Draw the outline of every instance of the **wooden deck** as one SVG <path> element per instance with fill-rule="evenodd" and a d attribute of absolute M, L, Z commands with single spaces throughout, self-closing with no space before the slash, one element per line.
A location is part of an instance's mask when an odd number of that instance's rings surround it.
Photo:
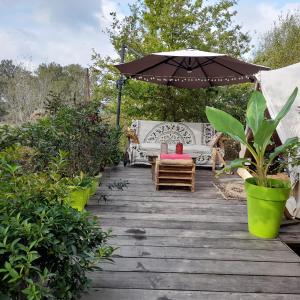
<path fill-rule="evenodd" d="M 266 300 L 283 299 L 300 299 L 300 258 L 279 240 L 260 240 L 248 234 L 245 202 L 234 200 L 225 200 L 214 185 L 211 170 L 196 170 L 196 192 L 168 190 L 156 191 L 148 168 L 127 168 L 119 167 L 106 173 L 102 186 L 87 208 L 100 218 L 104 228 L 112 228 L 115 237 L 110 242 L 119 247 L 114 258 L 115 264 L 108 263 L 102 264 L 104 271 L 91 273 L 92 287 L 89 295 L 83 296 L 83 300 L 171 300 L 262 299 Z M 129 187 L 124 191 L 110 191 L 105 184 L 120 179 L 129 181 Z M 105 204 L 102 200 L 99 206 L 97 201 L 101 193 L 107 194 L 109 199 Z M 295 242 L 295 235 L 287 233 Z"/>

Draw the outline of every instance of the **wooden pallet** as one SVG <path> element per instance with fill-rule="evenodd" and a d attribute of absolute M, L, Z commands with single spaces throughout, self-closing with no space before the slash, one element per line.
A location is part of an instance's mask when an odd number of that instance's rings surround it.
<path fill-rule="evenodd" d="M 156 190 L 159 190 L 161 186 L 178 187 L 188 187 L 191 189 L 191 193 L 195 191 L 195 163 L 191 160 L 157 160 L 155 170 L 155 178 Z"/>

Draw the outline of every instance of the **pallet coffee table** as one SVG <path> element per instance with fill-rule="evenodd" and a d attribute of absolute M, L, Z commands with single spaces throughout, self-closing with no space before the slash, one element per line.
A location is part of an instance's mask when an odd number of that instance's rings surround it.
<path fill-rule="evenodd" d="M 160 156 L 160 153 L 156 152 L 152 152 L 152 153 L 150 152 L 147 157 L 148 157 L 148 161 L 151 165 L 152 180 L 155 180 L 155 170 L 156 160 L 158 160 Z M 196 160 L 198 156 L 194 154 L 190 154 L 191 157 L 194 163 L 196 164 Z"/>
<path fill-rule="evenodd" d="M 195 164 L 192 159 L 186 160 L 171 160 L 167 159 L 159 160 L 157 158 L 155 166 L 155 180 L 156 190 L 159 190 L 161 186 L 176 187 L 186 187 L 190 188 L 191 192 L 195 192 Z"/>

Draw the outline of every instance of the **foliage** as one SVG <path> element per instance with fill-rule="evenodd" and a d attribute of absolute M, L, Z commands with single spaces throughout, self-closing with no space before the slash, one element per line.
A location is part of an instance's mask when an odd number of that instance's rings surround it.
<path fill-rule="evenodd" d="M 107 29 L 110 39 L 116 51 L 121 50 L 121 44 L 124 43 L 142 54 L 147 54 L 152 52 L 176 50 L 186 48 L 195 48 L 200 50 L 227 53 L 238 58 L 249 50 L 249 36 L 243 33 L 240 26 L 235 24 L 234 17 L 236 13 L 233 8 L 237 1 L 222 0 L 212 4 L 202 1 L 181 0 L 155 1 L 136 1 L 130 8 L 130 14 L 122 19 L 112 12 L 113 20 L 113 25 Z M 192 90 L 161 86 L 144 82 L 127 80 L 123 89 L 122 110 L 125 121 L 132 118 L 141 119 L 178 121 L 207 121 L 204 111 L 205 105 L 213 105 L 217 102 L 220 108 L 228 108 L 231 112 L 233 106 L 241 107 L 246 106 L 245 97 L 240 94 L 249 96 L 249 85 L 243 85 L 237 89 L 233 87 L 229 89 L 221 88 L 196 89 Z M 103 57 L 94 53 L 94 74 L 98 79 L 98 84 L 94 88 L 94 98 L 104 100 L 107 104 L 107 110 L 113 114 L 116 110 L 116 88 L 115 83 L 118 78 L 118 74 L 111 64 L 119 62 L 109 57 Z M 126 62 L 136 58 L 135 54 L 129 49 L 126 55 Z M 237 110 L 236 114 L 239 119 L 242 115 L 241 110 Z M 226 100 L 230 99 L 231 104 Z"/>
<path fill-rule="evenodd" d="M 252 130 L 254 138 L 253 142 L 253 146 L 248 143 L 243 125 L 236 119 L 230 115 L 222 111 L 212 107 L 207 107 L 206 112 L 208 119 L 217 131 L 225 133 L 242 144 L 245 145 L 254 158 L 255 162 L 242 158 L 232 161 L 229 168 L 233 168 L 242 167 L 247 169 L 256 177 L 257 185 L 268 187 L 269 182 L 267 179 L 269 169 L 275 158 L 282 154 L 299 147 L 299 140 L 297 137 L 287 139 L 285 143 L 277 148 L 270 154 L 266 158 L 267 147 L 270 145 L 272 136 L 281 120 L 284 118 L 290 109 L 295 99 L 298 92 L 298 88 L 295 89 L 282 109 L 274 119 L 265 119 L 264 115 L 266 107 L 266 101 L 263 95 L 258 91 L 253 92 L 248 104 L 246 115 L 247 126 Z M 245 163 L 250 163 L 255 167 L 254 171 L 246 166 Z"/>
<path fill-rule="evenodd" d="M 281 16 L 278 21 L 274 24 L 273 28 L 265 34 L 262 40 L 259 48 L 256 54 L 255 62 L 268 66 L 272 68 L 278 68 L 287 66 L 291 64 L 298 63 L 300 59 L 300 12 L 298 11 L 293 14 L 289 14 L 285 16 Z"/>
<path fill-rule="evenodd" d="M 103 231 L 98 227 L 97 219 L 86 212 L 79 212 L 66 205 L 63 200 L 67 192 L 66 186 L 73 180 L 60 177 L 59 170 L 65 166 L 65 155 L 62 153 L 50 163 L 46 171 L 33 173 L 25 171 L 18 162 L 21 156 L 17 147 L 0 153 L 0 179 L 2 183 L 0 189 L 0 293 L 7 295 L 14 299 L 74 299 L 79 297 L 89 284 L 86 273 L 97 268 L 95 264 L 104 259 L 109 259 L 114 249 L 105 243 L 111 234 Z"/>
<path fill-rule="evenodd" d="M 69 164 L 66 170 L 67 175 L 77 174 L 81 171 L 91 175 L 95 175 L 107 165 L 113 165 L 118 164 L 121 158 L 121 154 L 119 148 L 120 131 L 112 127 L 103 120 L 99 111 L 99 104 L 95 102 L 73 107 L 60 104 L 59 107 L 53 107 L 56 112 L 49 116 L 40 119 L 33 123 L 27 123 L 18 128 L 13 128 L 6 125 L 0 128 L 0 149 L 5 149 L 6 147 L 16 143 L 36 149 L 35 161 L 37 169 L 41 170 L 47 167 L 50 157 L 58 155 L 60 149 L 69 153 Z"/>
<path fill-rule="evenodd" d="M 73 105 L 81 103 L 85 100 L 85 93 L 86 89 L 85 82 L 86 70 L 79 65 L 72 64 L 64 67 L 54 63 L 46 64 L 41 64 L 33 74 L 25 69 L 24 66 L 15 64 L 10 60 L 1 60 L 0 65 L 0 118 L 7 123 L 18 124 L 30 121 L 36 112 L 43 113 L 45 99 L 59 98 L 60 103 L 67 105 Z"/>
<path fill-rule="evenodd" d="M 129 181 L 125 180 L 118 180 L 120 181 L 115 181 L 107 185 L 110 190 L 119 190 L 123 191 L 124 189 L 128 187 L 129 183 Z"/>
<path fill-rule="evenodd" d="M 4 150 L 4 149 L 13 145 L 19 143 L 21 134 L 21 132 L 18 127 L 16 127 L 8 125 L 4 125 L 0 126 L 0 151 Z"/>

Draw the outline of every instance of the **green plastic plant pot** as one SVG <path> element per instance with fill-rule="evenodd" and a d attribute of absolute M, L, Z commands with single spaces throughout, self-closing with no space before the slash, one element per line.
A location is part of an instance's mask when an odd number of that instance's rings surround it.
<path fill-rule="evenodd" d="M 99 182 L 99 178 L 94 178 L 90 187 L 90 196 L 94 195 L 96 192 Z"/>
<path fill-rule="evenodd" d="M 289 182 L 284 182 L 279 180 L 271 179 L 268 181 L 275 187 L 271 188 L 256 186 L 254 178 L 248 178 L 245 182 L 245 188 L 247 196 L 248 225 L 248 229 L 251 234 L 257 237 L 269 239 L 277 237 L 282 219 L 286 202 L 290 194 L 290 186 Z"/>
<path fill-rule="evenodd" d="M 100 172 L 98 175 L 94 177 L 92 183 L 90 187 L 91 192 L 90 195 L 91 196 L 95 194 L 99 185 L 100 180 L 102 176 L 102 175 Z"/>
<path fill-rule="evenodd" d="M 71 192 L 69 197 L 70 199 L 70 206 L 73 208 L 77 209 L 78 211 L 82 211 L 87 201 L 87 193 L 86 189 L 78 189 Z"/>
<path fill-rule="evenodd" d="M 84 200 L 84 206 L 87 204 L 90 196 L 91 191 L 91 187 L 90 186 L 86 186 L 88 187 L 83 188 Z"/>

